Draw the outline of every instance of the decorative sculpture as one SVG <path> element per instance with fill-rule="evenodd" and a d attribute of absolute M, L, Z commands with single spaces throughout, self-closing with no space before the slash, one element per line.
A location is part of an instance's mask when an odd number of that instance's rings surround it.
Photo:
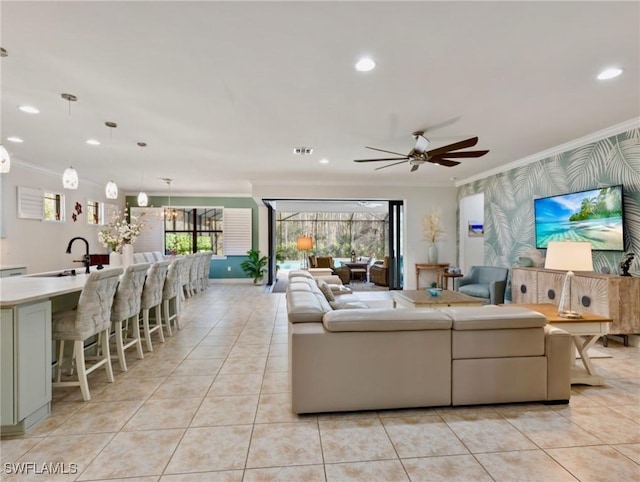
<path fill-rule="evenodd" d="M 624 258 L 620 263 L 619 266 L 622 271 L 621 276 L 626 276 L 628 277 L 632 275 L 629 272 L 630 267 L 634 259 L 634 253 L 627 253 Z"/>

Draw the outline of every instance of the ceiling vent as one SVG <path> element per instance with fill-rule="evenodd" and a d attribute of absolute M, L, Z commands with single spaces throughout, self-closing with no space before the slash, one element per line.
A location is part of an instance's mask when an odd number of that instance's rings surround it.
<path fill-rule="evenodd" d="M 294 147 L 293 152 L 296 155 L 310 155 L 314 152 L 312 148 L 302 147 Z"/>

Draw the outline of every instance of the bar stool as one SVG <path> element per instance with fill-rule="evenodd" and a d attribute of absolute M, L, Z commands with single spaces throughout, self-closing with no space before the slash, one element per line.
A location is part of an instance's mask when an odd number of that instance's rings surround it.
<path fill-rule="evenodd" d="M 91 398 L 86 375 L 104 365 L 109 383 L 114 381 L 108 344 L 109 338 L 111 309 L 119 277 L 123 272 L 121 267 L 91 272 L 81 292 L 76 309 L 53 314 L 52 319 L 52 339 L 58 342 L 58 353 L 56 371 L 56 380 L 52 383 L 52 387 L 80 386 L 83 399 L 88 402 Z M 62 366 L 64 351 L 64 344 L 65 340 L 74 341 L 73 354 L 77 371 L 78 381 L 61 381 Z M 102 355 L 95 357 L 95 363 L 87 369 L 85 356 L 84 341 L 101 333 Z"/>
<path fill-rule="evenodd" d="M 123 371 L 127 372 L 127 365 L 124 350 L 136 345 L 138 358 L 140 359 L 144 358 L 142 347 L 138 318 L 140 311 L 142 292 L 147 272 L 150 266 L 147 262 L 128 266 L 125 270 L 119 285 L 115 294 L 114 301 L 111 311 L 111 320 L 115 326 L 115 332 L 116 346 L 120 368 Z M 132 323 L 132 337 L 128 338 L 129 324 L 130 320 Z"/>
<path fill-rule="evenodd" d="M 200 263 L 202 259 L 200 253 L 195 253 L 192 255 L 193 261 L 190 269 L 189 286 L 190 296 L 192 296 L 200 291 L 199 288 Z"/>
<path fill-rule="evenodd" d="M 162 293 L 164 318 L 163 323 L 167 329 L 167 333 L 172 337 L 172 331 L 171 322 L 175 320 L 176 329 L 180 330 L 179 316 L 180 314 L 180 294 L 182 287 L 180 277 L 182 266 L 184 262 L 184 258 L 176 258 L 170 263 L 167 273 Z M 171 314 L 171 305 L 173 305 L 173 314 Z"/>
<path fill-rule="evenodd" d="M 164 284 L 168 268 L 172 261 L 166 260 L 152 264 L 144 284 L 141 300 L 141 310 L 143 327 L 146 347 L 148 351 L 153 351 L 151 336 L 155 331 L 159 332 L 160 341 L 164 344 L 164 335 L 162 329 L 161 307 L 162 303 L 162 295 Z M 155 322 L 151 327 L 149 321 L 150 311 L 155 308 Z"/>
<path fill-rule="evenodd" d="M 190 275 L 191 267 L 194 261 L 194 255 L 189 254 L 184 256 L 184 262 L 181 268 L 181 283 L 183 291 L 183 297 L 191 297 L 192 293 L 190 289 Z"/>
<path fill-rule="evenodd" d="M 208 251 L 202 253 L 202 261 L 200 275 L 200 282 L 201 290 L 203 291 L 207 289 L 209 284 L 210 264 L 213 253 Z"/>

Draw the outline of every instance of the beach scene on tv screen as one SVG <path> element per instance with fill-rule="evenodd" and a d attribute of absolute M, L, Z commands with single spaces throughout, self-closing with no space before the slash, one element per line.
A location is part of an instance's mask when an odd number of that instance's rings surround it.
<path fill-rule="evenodd" d="M 549 241 L 586 241 L 591 243 L 593 250 L 623 250 L 623 220 L 622 209 L 623 203 L 621 186 L 609 187 L 539 199 L 535 200 L 536 248 L 546 248 Z"/>

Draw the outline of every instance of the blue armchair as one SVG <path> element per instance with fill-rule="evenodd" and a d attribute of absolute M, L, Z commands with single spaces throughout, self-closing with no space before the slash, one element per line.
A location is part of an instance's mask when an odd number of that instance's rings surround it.
<path fill-rule="evenodd" d="M 468 275 L 454 279 L 454 287 L 456 291 L 467 295 L 484 299 L 485 303 L 496 304 L 504 303 L 504 298 L 509 268 L 482 266 L 472 266 Z"/>

